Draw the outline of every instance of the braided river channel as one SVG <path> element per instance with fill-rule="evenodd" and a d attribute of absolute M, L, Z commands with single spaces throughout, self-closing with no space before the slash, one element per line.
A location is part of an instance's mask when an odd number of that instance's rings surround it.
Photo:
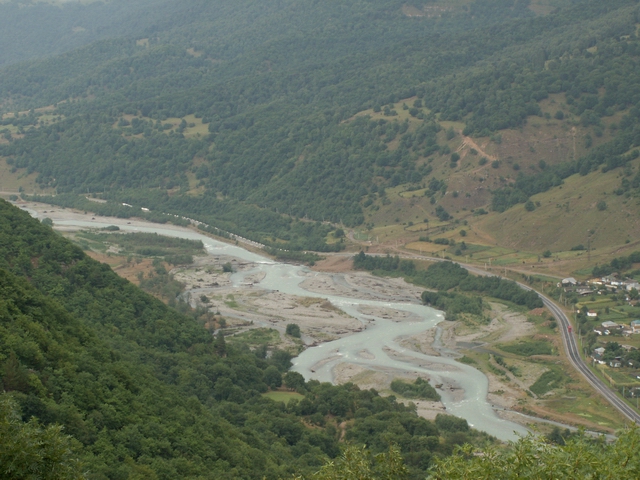
<path fill-rule="evenodd" d="M 64 230 L 84 228 L 100 228 L 115 224 L 123 231 L 148 232 L 168 236 L 202 241 L 209 255 L 233 257 L 249 264 L 247 268 L 232 275 L 231 280 L 234 287 L 241 288 L 247 276 L 261 274 L 262 280 L 252 288 L 278 291 L 284 294 L 325 299 L 361 323 L 362 329 L 341 338 L 306 348 L 293 362 L 292 370 L 299 372 L 308 380 L 315 379 L 324 382 L 334 382 L 333 368 L 342 363 L 353 364 L 367 369 L 428 377 L 433 386 L 437 386 L 447 413 L 466 419 L 472 427 L 486 432 L 502 440 L 514 440 L 528 432 L 523 426 L 500 418 L 487 400 L 488 379 L 482 372 L 468 365 L 455 361 L 457 354 L 438 346 L 439 336 L 436 331 L 434 347 L 440 352 L 441 356 L 431 356 L 408 349 L 400 345 L 398 338 L 415 335 L 435 327 L 445 319 L 441 312 L 420 304 L 417 298 L 397 295 L 376 295 L 369 291 L 364 299 L 317 292 L 301 287 L 302 282 L 317 275 L 331 276 L 334 281 L 340 281 L 341 273 L 314 272 L 306 267 L 277 262 L 237 246 L 218 241 L 187 228 L 166 226 L 140 221 L 128 222 L 124 219 L 99 217 L 89 222 L 88 217 L 56 219 L 55 215 L 47 215 L 53 218 L 56 228 Z M 382 309 L 402 312 L 405 319 L 398 321 L 371 314 Z M 42 216 L 28 209 L 35 216 Z"/>

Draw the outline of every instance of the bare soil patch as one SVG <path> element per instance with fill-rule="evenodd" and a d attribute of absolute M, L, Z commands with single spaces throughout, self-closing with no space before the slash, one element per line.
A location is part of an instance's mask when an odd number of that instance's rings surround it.
<path fill-rule="evenodd" d="M 296 323 L 301 327 L 304 343 L 313 344 L 348 335 L 365 327 L 359 321 L 347 315 L 329 302 L 311 297 L 287 295 L 260 287 L 262 278 L 260 273 L 245 278 L 244 284 L 238 287 L 231 284 L 230 275 L 221 271 L 224 263 L 231 262 L 235 270 L 246 270 L 255 267 L 251 263 L 225 256 L 197 258 L 194 266 L 172 269 L 176 279 L 186 284 L 186 294 L 192 305 L 208 306 L 211 312 L 220 312 L 230 326 L 241 332 L 244 328 L 268 327 L 278 329 L 284 346 L 298 347 L 295 341 L 283 334 L 287 324 Z M 522 337 L 535 335 L 535 326 L 522 314 L 508 311 L 503 305 L 495 304 L 492 308 L 492 321 L 487 325 L 466 325 L 461 322 L 441 322 L 440 342 L 436 342 L 434 330 L 399 340 L 402 346 L 430 355 L 473 355 L 480 361 L 481 354 L 471 346 L 461 346 L 460 343 L 476 344 L 489 349 L 493 343 L 514 341 Z M 302 284 L 309 292 L 365 299 L 405 301 L 417 302 L 423 289 L 406 283 L 401 279 L 378 278 L 364 272 L 351 272 L 351 260 L 346 255 L 331 255 L 311 272 Z M 521 373 L 516 377 L 509 372 L 503 375 L 489 374 L 489 401 L 499 408 L 526 410 L 578 424 L 594 425 L 574 411 L 569 415 L 559 413 L 559 409 L 549 407 L 563 392 L 549 399 L 537 400 L 528 397 L 524 391 L 544 372 L 544 364 L 505 356 L 507 363 L 516 366 Z M 388 394 L 391 379 L 406 376 L 406 372 L 380 369 L 373 370 L 361 365 L 342 363 L 333 370 L 337 383 L 351 381 L 363 388 L 373 388 Z M 93 257 L 110 265 L 122 276 L 136 283 L 141 271 L 146 277 L 152 269 L 150 260 L 127 263 L 122 257 L 91 253 Z M 89 221 L 93 218 L 90 214 L 29 203 L 28 207 L 41 211 L 48 210 L 47 216 L 54 220 L 73 219 Z M 418 402 L 418 412 L 430 419 L 444 409 L 439 402 Z M 395 322 L 408 319 L 390 307 L 366 312 L 372 315 L 386 316 Z M 146 226 L 147 222 L 131 219 L 125 220 L 96 217 L 95 222 L 110 222 Z M 421 362 L 395 351 L 388 350 L 387 354 L 405 361 Z M 372 353 L 364 350 L 358 354 L 365 361 Z M 455 395 L 456 385 L 443 385 L 448 389 Z M 425 367 L 434 368 L 434 363 L 422 361 Z M 523 418 L 514 420 L 527 424 L 532 420 Z M 164 224 L 161 228 L 175 228 Z"/>
<path fill-rule="evenodd" d="M 108 255 L 92 251 L 84 251 L 88 256 L 102 263 L 106 263 L 108 265 L 120 276 L 137 285 L 141 284 L 138 278 L 141 272 L 145 276 L 149 276 L 150 273 L 154 271 L 151 259 L 136 259 L 136 261 L 128 262 L 124 256 Z"/>
<path fill-rule="evenodd" d="M 373 299 L 377 300 L 386 299 L 397 301 L 404 300 L 414 302 L 419 299 L 423 289 L 407 283 L 404 279 L 398 278 L 375 277 L 368 273 L 362 272 L 352 272 L 344 275 L 318 275 L 308 278 L 301 284 L 302 288 L 313 292 L 332 295 L 339 294 L 365 299 Z"/>
<path fill-rule="evenodd" d="M 382 394 L 392 394 L 397 397 L 399 395 L 390 391 L 390 384 L 392 380 L 399 378 L 406 381 L 413 382 L 418 377 L 409 375 L 403 372 L 399 372 L 391 370 L 372 370 L 360 365 L 345 363 L 341 363 L 334 368 L 334 379 L 337 384 L 343 384 L 349 382 L 356 384 L 362 389 L 374 389 L 378 391 Z M 409 399 L 397 398 L 401 402 L 405 404 L 412 403 L 416 405 L 418 415 L 427 419 L 433 420 L 440 413 L 446 413 L 446 409 L 441 401 L 433 401 Z"/>
<path fill-rule="evenodd" d="M 331 255 L 322 260 L 318 261 L 311 269 L 315 271 L 322 272 L 329 272 L 340 273 L 352 270 L 353 266 L 353 262 L 350 256 L 338 255 Z"/>

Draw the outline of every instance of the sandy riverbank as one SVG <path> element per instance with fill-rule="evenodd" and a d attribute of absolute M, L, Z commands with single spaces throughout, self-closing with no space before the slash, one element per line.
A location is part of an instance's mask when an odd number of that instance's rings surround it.
<path fill-rule="evenodd" d="M 266 325 L 279 331 L 285 345 L 291 344 L 284 333 L 287 323 L 299 324 L 306 344 L 315 344 L 350 335 L 363 329 L 367 325 L 350 316 L 328 301 L 321 298 L 289 295 L 260 286 L 265 274 L 259 272 L 245 277 L 242 285 L 233 285 L 230 272 L 223 272 L 223 265 L 230 262 L 235 272 L 245 272 L 254 268 L 256 264 L 225 255 L 209 255 L 197 258 L 193 266 L 172 270 L 175 278 L 186 285 L 185 293 L 193 304 L 206 306 L 220 313 L 231 327 L 251 328 Z M 490 324 L 471 328 L 459 322 L 441 322 L 438 343 L 435 337 L 435 328 L 398 340 L 401 346 L 430 355 L 462 356 L 466 348 L 462 344 L 508 341 L 530 333 L 534 330 L 525 317 L 508 311 L 502 306 L 495 306 Z M 376 277 L 364 272 L 347 271 L 348 260 L 344 256 L 334 262 L 338 271 L 330 271 L 327 264 L 319 271 L 312 271 L 300 286 L 310 292 L 368 300 L 411 302 L 418 303 L 422 289 L 398 279 Z M 374 388 L 383 393 L 390 393 L 389 386 L 392 380 L 400 377 L 412 382 L 416 377 L 391 369 L 374 369 L 353 363 L 341 362 L 333 369 L 335 383 L 353 382 L 363 388 Z M 37 212 L 40 218 L 48 217 L 55 221 L 77 221 L 115 224 L 130 227 L 149 227 L 149 222 L 136 219 L 113 219 L 31 202 L 25 206 Z M 516 407 L 525 394 L 523 389 L 489 373 L 489 401 L 502 408 L 509 409 Z M 411 314 L 391 308 L 367 306 L 360 309 L 362 313 L 399 322 L 410 320 Z M 430 418 L 445 411 L 441 402 L 414 401 L 420 415 Z M 156 225 L 165 230 L 184 230 L 184 226 Z M 509 419 L 525 425 L 531 421 L 515 415 Z M 391 357 L 408 359 L 398 352 L 386 351 Z M 65 227 L 58 225 L 57 229 L 65 231 L 77 230 L 77 227 Z M 454 391 L 460 387 L 446 384 L 442 388 Z M 364 349 L 361 353 L 363 359 L 371 354 Z M 500 416 L 510 416 L 508 412 L 499 411 Z M 527 388 L 528 378 L 520 387 Z"/>

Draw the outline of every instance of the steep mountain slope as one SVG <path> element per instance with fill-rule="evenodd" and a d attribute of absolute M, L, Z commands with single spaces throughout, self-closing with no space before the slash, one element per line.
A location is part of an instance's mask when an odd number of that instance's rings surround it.
<path fill-rule="evenodd" d="M 365 442 L 378 453 L 388 448 L 388 442 L 400 444 L 413 478 L 423 478 L 433 455 L 449 455 L 462 435 L 418 417 L 414 409 L 348 384 L 340 387 L 305 381 L 299 374 L 285 373 L 290 365 L 290 354 L 275 350 L 265 359 L 266 352 L 225 344 L 223 336 L 214 340 L 200 322 L 208 320 L 204 311 L 192 316 L 181 315 L 118 276 L 106 266 L 90 259 L 78 248 L 20 210 L 0 200 L 0 388 L 19 403 L 25 421 L 33 416 L 46 425 L 59 423 L 74 440 L 76 451 L 90 479 L 151 478 L 284 478 L 296 472 L 311 473 L 339 453 L 339 440 L 345 434 L 356 442 Z M 282 382 L 305 395 L 285 406 L 260 395 L 271 387 Z M 492 441 L 485 435 L 469 430 L 463 440 L 481 444 Z M 348 420 L 347 431 L 337 426 Z"/>
<path fill-rule="evenodd" d="M 60 54 L 83 46 L 102 39 L 137 35 L 140 31 L 151 28 L 154 24 L 179 10 L 175 2 L 164 0 L 110 0 L 105 2 L 95 1 L 62 1 L 35 2 L 16 0 L 0 1 L 0 65 L 6 65 Z"/>
<path fill-rule="evenodd" d="M 0 149 L 17 176 L 37 172 L 37 184 L 43 192 L 98 194 L 105 199 L 185 214 L 271 244 L 293 248 L 320 248 L 329 229 L 305 220 L 328 221 L 349 226 L 390 224 L 463 220 L 467 209 L 502 212 L 558 184 L 570 174 L 591 172 L 607 161 L 613 169 L 625 162 L 608 159 L 627 153 L 635 144 L 638 39 L 636 34 L 637 2 L 631 0 L 552 2 L 497 0 L 410 5 L 388 0 L 341 5 L 295 0 L 280 2 L 204 2 L 192 0 L 135 38 L 101 42 L 47 61 L 0 70 L 0 93 L 6 112 L 56 104 L 52 112 L 5 117 L 5 144 Z M 420 200 L 413 192 L 409 213 L 402 202 L 389 206 L 397 187 L 427 195 Z M 296 226 L 300 217 L 308 227 Z M 67 197 L 66 204 L 81 205 Z"/>

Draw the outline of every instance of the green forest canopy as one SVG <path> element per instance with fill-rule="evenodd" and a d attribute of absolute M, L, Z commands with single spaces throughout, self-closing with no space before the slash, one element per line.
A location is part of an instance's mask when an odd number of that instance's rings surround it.
<path fill-rule="evenodd" d="M 631 480 L 640 476 L 640 466 L 636 452 L 640 438 L 637 426 L 620 432 L 618 439 L 610 444 L 604 438 L 594 439 L 581 434 L 564 437 L 557 430 L 545 438 L 530 436 L 519 439 L 508 448 L 492 448 L 479 451 L 470 446 L 460 447 L 453 456 L 437 461 L 435 466 L 430 469 L 427 480 L 499 479 L 512 480 L 525 478 L 535 480 L 552 479 L 565 480 L 580 478 L 594 478 Z M 406 479 L 405 469 L 400 452 L 392 445 L 387 452 L 373 456 L 366 448 L 353 446 L 347 448 L 337 460 L 327 465 L 314 477 L 323 480 L 348 480 L 356 478 L 379 480 Z"/>
<path fill-rule="evenodd" d="M 226 343 L 223 334 L 214 339 L 203 327 L 208 315 L 201 311 L 189 316 L 178 313 L 115 274 L 108 266 L 90 259 L 77 247 L 20 209 L 0 200 L 0 388 L 6 392 L 0 399 L 0 405 L 12 404 L 24 423 L 35 417 L 33 426 L 15 424 L 18 429 L 51 431 L 51 425 L 60 425 L 71 438 L 74 453 L 91 479 L 150 478 L 169 479 L 198 476 L 204 478 L 284 478 L 296 473 L 311 474 L 340 453 L 341 422 L 348 421 L 344 439 L 355 444 L 367 444 L 375 454 L 386 451 L 390 442 L 398 444 L 412 478 L 423 478 L 434 457 L 450 455 L 456 445 L 466 442 L 479 446 L 495 442 L 489 435 L 468 429 L 463 436 L 417 416 L 415 408 L 349 384 L 338 386 L 305 380 L 287 372 L 291 356 L 283 351 L 250 350 L 245 344 Z M 284 382 L 285 388 L 295 389 L 305 396 L 286 405 L 265 398 L 261 394 Z"/>
<path fill-rule="evenodd" d="M 462 313 L 481 315 L 483 308 L 482 298 L 478 294 L 512 302 L 518 305 L 525 306 L 529 309 L 539 308 L 543 306 L 542 300 L 535 291 L 522 289 L 516 282 L 495 276 L 473 276 L 467 270 L 457 263 L 449 261 L 436 262 L 431 264 L 424 270 L 418 270 L 413 260 L 403 260 L 398 257 L 369 255 L 361 251 L 353 257 L 354 268 L 368 270 L 381 275 L 400 275 L 412 283 L 429 288 L 435 291 L 423 291 L 421 298 L 424 303 L 447 312 L 447 320 L 455 320 L 457 314 Z"/>
<path fill-rule="evenodd" d="M 321 249 L 327 235 L 319 226 L 311 231 L 296 227 L 296 218 L 354 226 L 364 223 L 365 214 L 390 186 L 423 186 L 435 179 L 427 159 L 446 150 L 436 137 L 442 120 L 464 121 L 468 135 L 487 135 L 501 129 L 521 127 L 529 116 L 542 115 L 538 103 L 554 93 L 565 93 L 569 110 L 585 128 L 601 129 L 602 119 L 624 110 L 627 114 L 610 141 L 575 161 L 529 175 L 493 193 L 493 208 L 499 212 L 559 183 L 570 174 L 623 167 L 628 160 L 627 151 L 637 145 L 638 106 L 638 5 L 634 0 L 576 0 L 543 17 L 534 15 L 527 0 L 475 0 L 440 15 L 411 17 L 402 14 L 402 2 L 383 0 L 342 4 L 293 0 L 280 2 L 186 0 L 172 10 L 165 4 L 155 10 L 149 24 L 141 23 L 135 35 L 125 28 L 118 38 L 101 40 L 53 58 L 6 67 L 0 70 L 0 100 L 11 111 L 57 105 L 44 121 L 36 111 L 3 120 L 8 144 L 0 145 L 0 152 L 15 168 L 37 173 L 39 186 L 73 194 L 92 192 L 110 200 L 186 215 L 266 243 L 272 242 L 298 249 Z M 352 115 L 414 97 L 413 118 L 420 123 L 413 129 L 389 116 L 377 121 Z M 189 134 L 189 114 L 204 127 L 199 136 Z M 631 181 L 620 192 L 638 188 Z M 167 122 L 177 117 L 179 127 Z M 135 8 L 147 8 L 142 1 Z"/>

